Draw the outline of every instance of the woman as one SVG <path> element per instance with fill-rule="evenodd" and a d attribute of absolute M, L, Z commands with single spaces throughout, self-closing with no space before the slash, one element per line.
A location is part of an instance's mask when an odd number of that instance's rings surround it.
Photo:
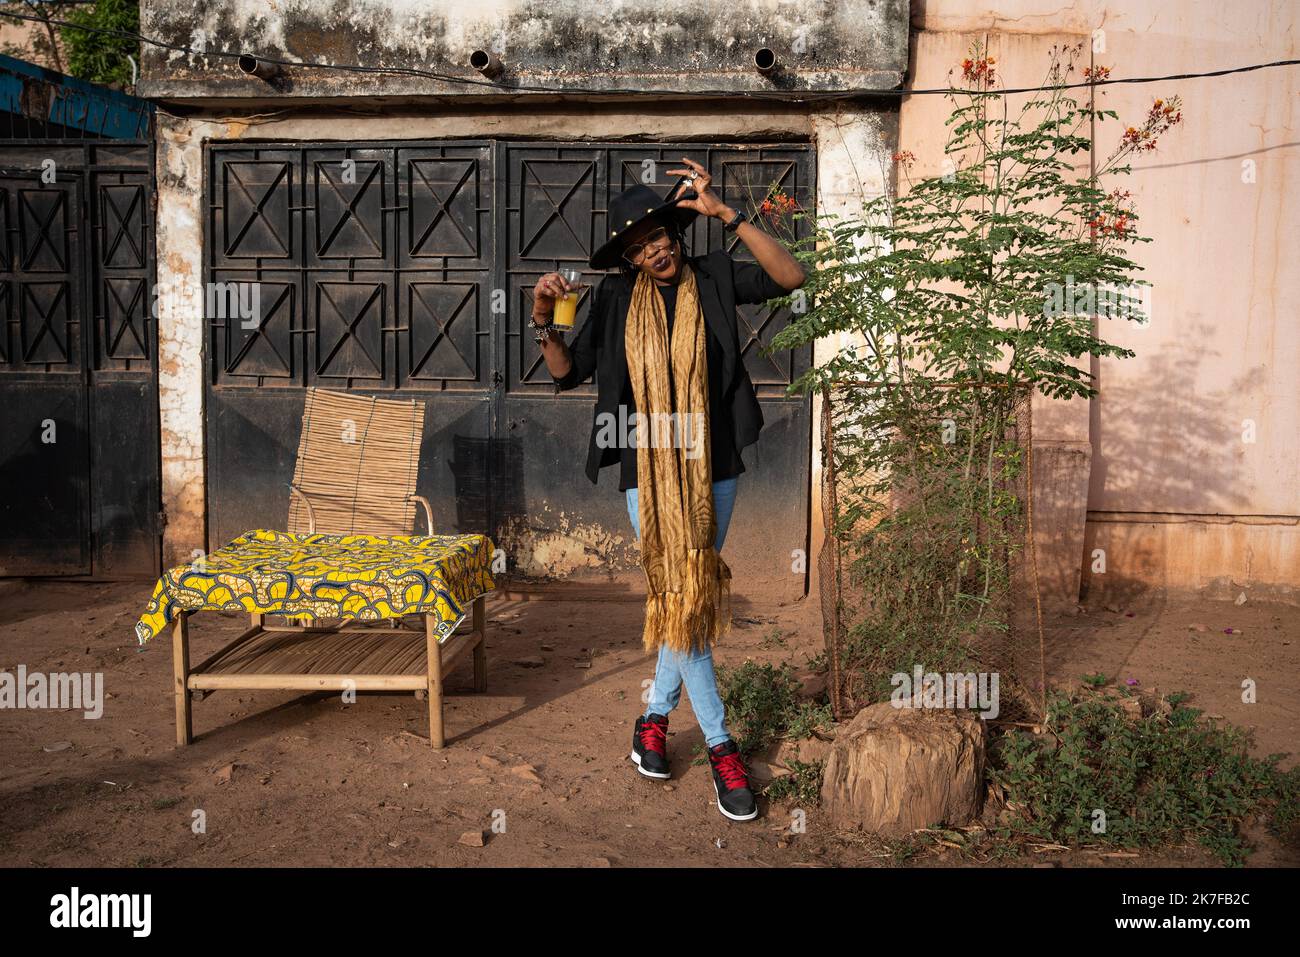
<path fill-rule="evenodd" d="M 737 747 L 727 731 L 713 667 L 711 644 L 729 627 L 729 570 L 720 557 L 743 465 L 740 450 L 756 441 L 764 420 L 741 356 L 735 306 L 779 297 L 803 284 L 804 271 L 784 247 L 710 192 L 710 176 L 700 164 L 683 157 L 685 167 L 668 171 L 689 178 L 691 188 L 666 202 L 647 186 L 634 186 L 610 201 L 608 219 L 609 235 L 589 261 L 594 270 L 620 266 L 620 274 L 606 275 L 594 291 L 587 320 L 570 348 L 550 323 L 555 300 L 571 288 L 557 272 L 542 276 L 535 285 L 532 321 L 557 392 L 574 388 L 597 372 L 598 395 L 586 471 L 593 484 L 601 468 L 618 463 L 631 523 L 641 543 L 642 562 L 647 578 L 646 648 L 659 652 L 647 710 L 636 718 L 631 759 L 645 777 L 670 778 L 666 749 L 667 716 L 679 701 L 683 680 L 704 735 L 720 811 L 729 820 L 752 820 L 758 812 Z M 698 215 L 716 217 L 747 246 L 757 263 L 740 263 L 722 249 L 699 257 L 685 255 L 683 232 Z M 631 442 L 620 425 L 640 420 Z"/>

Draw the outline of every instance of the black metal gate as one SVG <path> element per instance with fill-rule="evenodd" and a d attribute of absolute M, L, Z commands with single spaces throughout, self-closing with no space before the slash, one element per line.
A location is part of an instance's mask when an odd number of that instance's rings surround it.
<path fill-rule="evenodd" d="M 153 576 L 160 564 L 159 476 L 155 331 L 153 312 L 152 144 L 105 140 L 78 142 L 0 141 L 0 575 Z"/>
<path fill-rule="evenodd" d="M 668 189 L 666 171 L 684 154 L 708 166 L 725 201 L 750 210 L 776 185 L 806 208 L 812 207 L 814 154 L 809 146 L 434 141 L 405 143 L 216 145 L 209 148 L 206 277 L 210 283 L 258 283 L 261 310 L 255 319 L 209 314 L 208 474 L 209 542 L 214 546 L 251 527 L 283 527 L 306 386 L 425 397 L 427 409 L 419 489 L 433 501 L 440 530 L 489 531 L 505 549 L 513 575 L 546 579 L 633 579 L 636 553 L 616 475 L 609 469 L 594 491 L 582 473 L 594 385 L 557 397 L 531 337 L 522 334 L 533 284 L 542 273 L 569 263 L 585 267 L 610 196 L 638 181 Z M 809 355 L 760 356 L 759 350 L 786 321 L 780 311 L 742 306 L 742 350 L 768 421 L 762 440 L 746 452 L 747 472 L 727 548 L 733 567 L 776 597 L 802 594 L 807 583 L 790 552 L 807 546 L 810 438 L 808 401 L 784 397 L 784 387 L 807 365 Z M 691 244 L 697 252 L 723 242 L 719 223 L 697 223 Z"/>

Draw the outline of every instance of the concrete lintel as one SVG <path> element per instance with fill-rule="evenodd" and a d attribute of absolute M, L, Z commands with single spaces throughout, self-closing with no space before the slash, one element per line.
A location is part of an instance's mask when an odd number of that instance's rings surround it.
<path fill-rule="evenodd" d="M 815 3 L 774 0 L 658 0 L 653 4 L 606 0 L 443 0 L 435 5 L 412 0 L 333 0 L 329 3 L 248 3 L 243 0 L 209 0 L 200 11 L 182 0 L 142 0 L 141 31 L 170 48 L 144 47 L 140 90 L 148 97 L 271 96 L 288 100 L 300 97 L 371 95 L 455 95 L 467 101 L 508 92 L 653 92 L 663 96 L 707 92 L 767 94 L 895 88 L 902 80 L 908 61 L 909 0 L 819 0 Z M 240 55 L 259 59 L 269 68 L 255 76 L 240 71 Z M 471 65 L 475 53 L 490 54 L 496 60 L 485 76 Z M 775 53 L 773 68 L 760 71 L 755 58 L 761 49 Z"/>

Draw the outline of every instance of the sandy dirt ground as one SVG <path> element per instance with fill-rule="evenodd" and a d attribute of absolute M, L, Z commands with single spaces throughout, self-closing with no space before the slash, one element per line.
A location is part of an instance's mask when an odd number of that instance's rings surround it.
<path fill-rule="evenodd" d="M 717 813 L 708 769 L 694 762 L 703 743 L 686 698 L 672 716 L 669 748 L 675 777 L 667 785 L 640 776 L 628 759 L 631 727 L 654 663 L 640 649 L 641 603 L 491 599 L 488 692 L 473 695 L 468 661 L 448 678 L 447 749 L 428 748 L 426 706 L 409 694 L 368 694 L 347 705 L 335 694 L 221 692 L 195 704 L 195 744 L 175 748 L 169 637 L 138 647 L 131 628 L 149 593 L 147 584 L 7 583 L 0 587 L 0 669 L 36 672 L 103 672 L 107 700 L 100 720 L 69 711 L 0 710 L 0 864 L 11 866 L 403 865 L 408 866 L 888 866 L 901 861 L 890 848 L 866 837 L 829 830 L 809 808 L 806 834 L 790 834 L 791 808 L 761 800 L 757 822 L 729 823 Z M 1049 675 L 1060 681 L 1099 671 L 1164 691 L 1187 690 L 1195 705 L 1254 731 L 1257 754 L 1285 751 L 1300 743 L 1300 609 L 1281 605 L 1154 601 L 1112 611 L 1097 608 L 1048 620 Z M 821 650 L 820 614 L 815 599 L 767 608 L 735 599 L 735 628 L 715 655 L 724 666 L 753 660 L 800 664 Z M 1189 846 L 1115 859 L 1088 852 L 1019 855 L 1010 865 L 1131 866 L 1212 864 L 1205 853 Z M 244 617 L 200 614 L 192 626 L 192 660 L 200 660 L 245 627 Z M 1300 864 L 1300 849 L 1256 827 L 1251 865 Z M 976 864 L 939 846 L 906 857 L 908 866 Z M 1258 681 L 1258 704 L 1241 703 L 1241 681 Z M 484 847 L 460 844 L 465 832 L 487 832 Z M 204 833 L 194 833 L 195 811 L 203 812 Z"/>

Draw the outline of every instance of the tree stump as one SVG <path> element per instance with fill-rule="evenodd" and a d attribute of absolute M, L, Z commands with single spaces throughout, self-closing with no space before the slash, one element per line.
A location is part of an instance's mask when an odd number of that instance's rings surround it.
<path fill-rule="evenodd" d="M 900 709 L 885 701 L 862 710 L 837 735 L 826 765 L 821 794 L 822 806 L 830 821 L 837 827 L 860 827 L 886 838 L 899 838 L 917 829 L 944 823 L 959 826 L 977 819 L 984 791 L 985 733 L 983 721 L 969 712 L 931 709 Z"/>

